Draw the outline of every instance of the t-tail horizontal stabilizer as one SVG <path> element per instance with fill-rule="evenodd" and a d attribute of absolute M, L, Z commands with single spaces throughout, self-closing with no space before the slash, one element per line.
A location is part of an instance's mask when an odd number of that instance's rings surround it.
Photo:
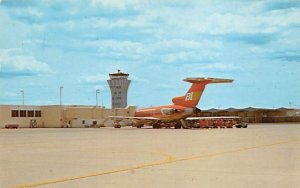
<path fill-rule="evenodd" d="M 189 77 L 183 80 L 184 81 L 192 83 L 199 83 L 203 82 L 210 83 L 231 83 L 234 81 L 231 79 L 216 78 L 212 78 L 196 77 Z"/>

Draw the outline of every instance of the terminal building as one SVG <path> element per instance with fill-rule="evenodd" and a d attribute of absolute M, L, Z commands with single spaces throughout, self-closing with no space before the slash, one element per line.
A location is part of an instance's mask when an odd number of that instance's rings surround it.
<path fill-rule="evenodd" d="M 239 116 L 244 122 L 251 123 L 270 123 L 291 122 L 300 122 L 300 111 L 299 109 L 289 108 L 278 108 L 274 109 L 264 108 L 257 108 L 250 107 L 246 108 L 237 109 L 239 108 L 216 109 L 214 108 L 203 110 L 199 113 L 195 115 L 198 116 L 211 117 L 228 116 Z"/>
<path fill-rule="evenodd" d="M 0 128 L 4 128 L 11 125 L 16 125 L 20 128 L 33 128 L 37 127 L 42 128 L 69 128 L 92 127 L 113 126 L 112 120 L 110 120 L 109 116 L 134 116 L 135 110 L 136 112 L 136 107 L 130 105 L 128 108 L 116 109 L 107 109 L 102 107 L 92 106 L 63 105 L 50 105 L 44 106 L 22 105 L 0 105 Z M 123 120 L 120 124 L 126 125 L 132 123 L 127 120 Z"/>

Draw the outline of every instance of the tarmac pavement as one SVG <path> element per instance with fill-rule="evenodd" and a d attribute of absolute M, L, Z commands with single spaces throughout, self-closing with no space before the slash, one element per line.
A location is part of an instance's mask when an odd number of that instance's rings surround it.
<path fill-rule="evenodd" d="M 300 187 L 300 124 L 258 124 L 249 126 L 245 129 L 211 129 L 207 130 L 197 129 L 188 130 L 180 129 L 150 129 L 144 128 L 140 129 L 128 127 L 118 129 L 110 128 L 34 129 L 0 130 L 0 187 L 141 187 L 145 188 L 152 187 L 230 187 Z"/>

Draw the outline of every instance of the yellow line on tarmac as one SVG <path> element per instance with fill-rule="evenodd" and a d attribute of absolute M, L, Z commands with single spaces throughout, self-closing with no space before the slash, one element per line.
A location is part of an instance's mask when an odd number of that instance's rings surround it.
<path fill-rule="evenodd" d="M 58 183 L 75 180 L 86 178 L 103 175 L 107 174 L 111 174 L 121 172 L 139 169 L 143 168 L 148 167 L 165 164 L 170 162 L 171 161 L 175 160 L 175 158 L 165 153 L 159 152 L 151 152 L 153 153 L 157 153 L 165 157 L 163 160 L 157 162 L 147 163 L 139 165 L 128 167 L 117 169 L 109 170 L 105 171 L 101 171 L 94 173 L 85 175 L 69 177 L 65 178 L 48 180 L 42 182 L 38 182 L 30 184 L 24 185 L 18 185 L 13 188 L 24 188 L 40 186 L 50 184 Z"/>
<path fill-rule="evenodd" d="M 50 184 L 58 183 L 75 180 L 92 177 L 121 172 L 129 171 L 143 168 L 162 165 L 172 163 L 183 161 L 193 160 L 198 159 L 202 159 L 221 156 L 223 155 L 236 153 L 255 149 L 267 147 L 271 147 L 277 145 L 286 144 L 294 142 L 298 142 L 299 140 L 292 139 L 292 140 L 276 142 L 275 143 L 259 145 L 251 147 L 240 148 L 238 149 L 220 152 L 213 153 L 204 155 L 190 156 L 176 159 L 176 158 L 168 154 L 161 152 L 155 152 L 165 157 L 165 159 L 157 162 L 147 163 L 139 165 L 128 167 L 117 169 L 104 171 L 100 171 L 95 173 L 85 175 L 70 177 L 58 179 L 49 180 L 41 182 L 24 185 L 20 185 L 13 187 L 16 188 L 24 188 L 33 187 Z"/>

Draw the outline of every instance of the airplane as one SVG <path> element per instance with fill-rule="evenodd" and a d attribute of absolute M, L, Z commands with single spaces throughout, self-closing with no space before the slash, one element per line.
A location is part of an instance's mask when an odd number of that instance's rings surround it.
<path fill-rule="evenodd" d="M 114 119 L 114 128 L 121 128 L 119 122 L 125 119 L 129 119 L 133 120 L 133 124 L 139 129 L 145 125 L 152 125 L 153 128 L 160 128 L 166 125 L 171 125 L 175 127 L 175 129 L 184 128 L 185 130 L 193 127 L 186 121 L 190 118 L 193 120 L 197 118 L 201 119 L 203 117 L 191 117 L 191 116 L 200 111 L 197 107 L 203 92 L 207 84 L 224 83 L 231 83 L 234 81 L 231 79 L 214 78 L 194 77 L 190 77 L 183 80 L 192 84 L 186 94 L 182 96 L 174 97 L 172 100 L 173 104 L 169 105 L 152 107 L 148 108 L 144 108 L 136 111 L 134 117 L 122 116 L 109 116 L 109 118 Z"/>

